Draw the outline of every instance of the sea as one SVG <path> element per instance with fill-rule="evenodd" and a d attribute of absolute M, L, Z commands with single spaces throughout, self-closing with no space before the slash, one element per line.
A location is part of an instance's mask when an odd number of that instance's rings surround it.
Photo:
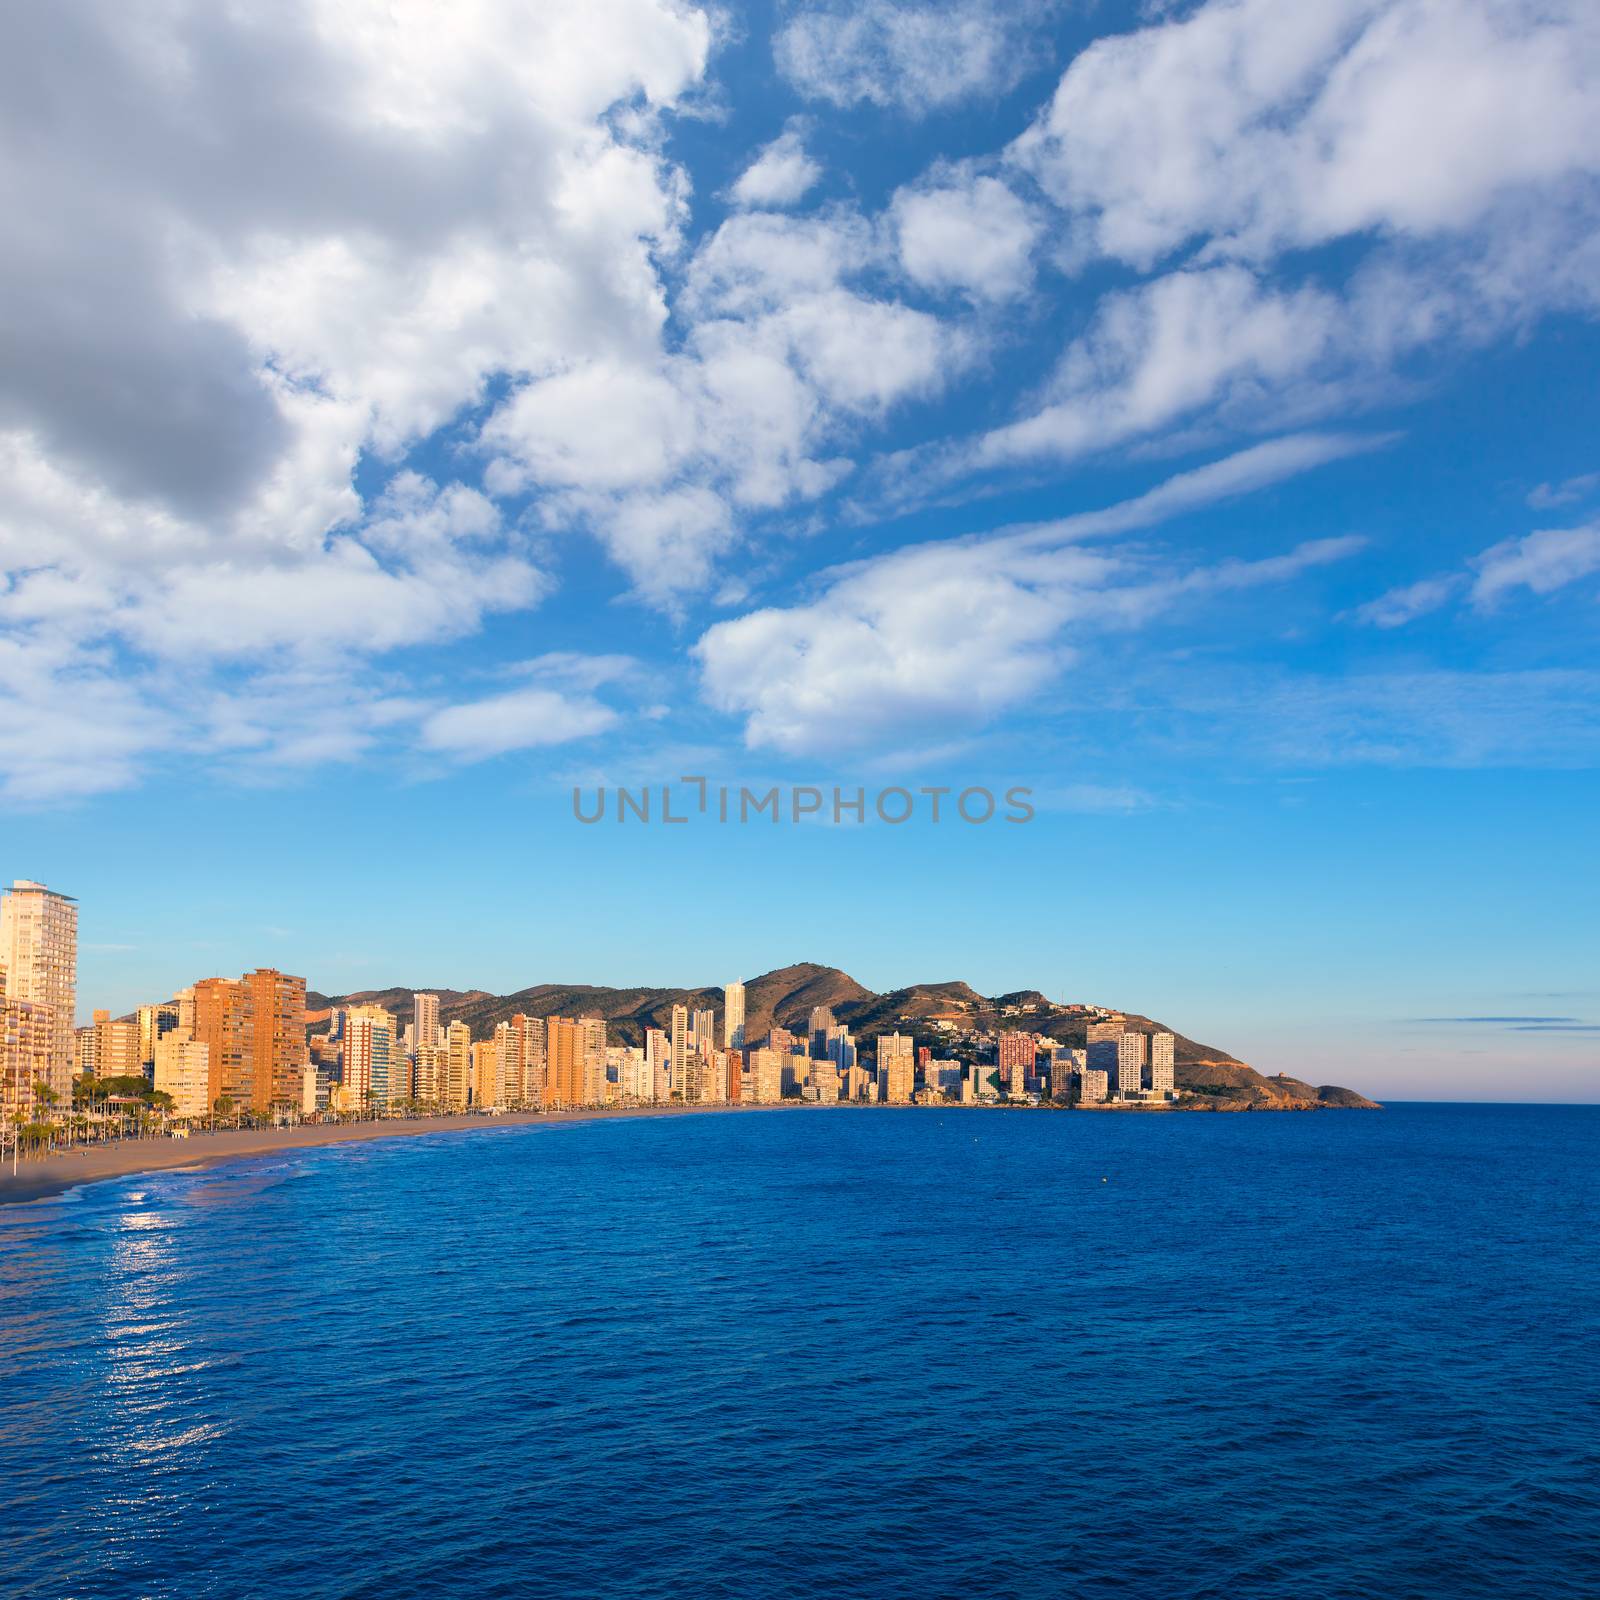
<path fill-rule="evenodd" d="M 593 1597 L 766 1600 L 806 1597 L 1083 1597 L 1087 1600 L 1461 1600 L 1600 1596 L 1600 1108 L 1399 1104 L 1378 1112 L 1188 1115 L 909 1108 L 797 1108 L 525 1126 L 309 1150 L 198 1171 L 119 1179 L 0 1212 L 0 1594 L 41 1600 Z"/>

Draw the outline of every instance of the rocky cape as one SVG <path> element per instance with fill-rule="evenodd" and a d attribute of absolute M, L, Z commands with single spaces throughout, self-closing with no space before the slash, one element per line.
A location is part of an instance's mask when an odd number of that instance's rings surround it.
<path fill-rule="evenodd" d="M 938 1054 L 970 1061 L 977 1047 L 959 1038 L 962 1033 L 994 1034 L 1003 1029 L 1028 1031 L 1081 1047 L 1092 1018 L 1083 1008 L 1059 1005 L 1032 989 L 986 997 L 961 981 L 920 984 L 883 993 L 872 992 L 835 967 L 801 962 L 746 981 L 746 1037 L 759 1042 L 775 1025 L 803 1033 L 813 1008 L 826 1005 L 869 1051 L 874 1035 L 899 1029 L 934 1047 Z M 544 982 L 505 995 L 424 985 L 409 985 L 337 996 L 308 993 L 307 1018 L 313 1033 L 327 1030 L 334 1009 L 351 1004 L 378 1004 L 407 1018 L 415 991 L 439 994 L 441 1021 L 465 1021 L 479 1038 L 513 1015 L 603 1016 L 617 1041 L 638 1045 L 649 1027 L 668 1029 L 673 1005 L 716 1012 L 720 1030 L 723 996 L 721 985 L 687 989 L 607 987 Z M 1196 1041 L 1143 1015 L 1120 1011 L 1128 1029 L 1149 1033 L 1168 1030 L 1175 1035 L 1175 1079 L 1187 1109 L 1220 1111 L 1295 1110 L 1338 1108 L 1378 1109 L 1376 1103 L 1345 1087 L 1310 1084 L 1283 1074 L 1265 1076 L 1223 1050 Z"/>

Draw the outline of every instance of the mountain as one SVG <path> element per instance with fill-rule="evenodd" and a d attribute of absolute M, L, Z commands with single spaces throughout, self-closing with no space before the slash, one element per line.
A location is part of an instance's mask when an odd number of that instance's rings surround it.
<path fill-rule="evenodd" d="M 798 963 L 746 981 L 746 1038 L 758 1042 L 776 1025 L 804 1033 L 813 1008 L 824 1005 L 868 1047 L 876 1035 L 900 1029 L 944 1055 L 970 1061 L 977 1054 L 976 1036 L 1015 1028 L 1081 1047 L 1093 1015 L 1089 1008 L 1060 1004 L 1031 989 L 986 997 L 961 980 L 919 984 L 879 994 L 868 990 L 840 969 L 814 963 Z M 326 1031 L 333 1009 L 352 1004 L 378 1004 L 408 1019 L 414 991 L 437 993 L 442 1022 L 466 1021 L 475 1038 L 489 1035 L 497 1023 L 520 1013 L 536 1017 L 589 1015 L 605 1018 L 616 1041 L 639 1045 L 648 1027 L 668 1030 L 673 1005 L 716 1012 L 721 1027 L 723 992 L 721 986 L 680 989 L 542 983 L 502 996 L 479 990 L 403 986 L 336 996 L 307 993 L 307 1022 L 313 1032 Z M 1314 1086 L 1283 1074 L 1267 1077 L 1221 1049 L 1198 1042 L 1141 1014 L 1114 1011 L 1132 1031 L 1175 1033 L 1175 1082 L 1217 1111 L 1375 1107 L 1375 1102 L 1339 1086 Z"/>

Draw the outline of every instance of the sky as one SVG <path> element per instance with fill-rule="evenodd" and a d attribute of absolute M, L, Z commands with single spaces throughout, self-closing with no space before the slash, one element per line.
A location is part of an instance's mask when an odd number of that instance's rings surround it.
<path fill-rule="evenodd" d="M 818 2 L 710 8 L 667 0 L 309 0 L 222 8 L 203 0 L 84 0 L 0 17 L 0 875 L 40 879 L 81 901 L 80 1006 L 124 1010 L 208 975 L 278 964 L 327 994 L 397 984 L 509 991 L 538 981 L 703 985 L 805 960 L 837 964 L 874 989 L 945 979 L 1140 1010 L 1262 1067 L 1399 1099 L 1599 1100 L 1600 530 L 1600 12 L 1585 0 Z M 686 778 L 746 787 L 1029 789 L 1031 821 L 716 821 L 580 824 L 572 800 Z"/>

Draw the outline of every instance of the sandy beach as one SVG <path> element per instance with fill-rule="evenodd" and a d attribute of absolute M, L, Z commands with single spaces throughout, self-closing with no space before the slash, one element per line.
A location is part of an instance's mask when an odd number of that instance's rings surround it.
<path fill-rule="evenodd" d="M 695 1115 L 709 1112 L 778 1109 L 774 1107 L 711 1105 L 703 1106 L 643 1106 L 563 1113 L 535 1112 L 405 1118 L 346 1124 L 305 1124 L 293 1127 L 196 1133 L 187 1139 L 146 1139 L 83 1147 L 20 1163 L 14 1177 L 9 1162 L 0 1173 L 0 1205 L 21 1203 L 52 1196 L 83 1184 L 147 1172 L 210 1167 L 224 1162 L 273 1155 L 291 1150 L 403 1137 L 481 1134 L 513 1126 L 583 1122 L 610 1118 Z"/>

